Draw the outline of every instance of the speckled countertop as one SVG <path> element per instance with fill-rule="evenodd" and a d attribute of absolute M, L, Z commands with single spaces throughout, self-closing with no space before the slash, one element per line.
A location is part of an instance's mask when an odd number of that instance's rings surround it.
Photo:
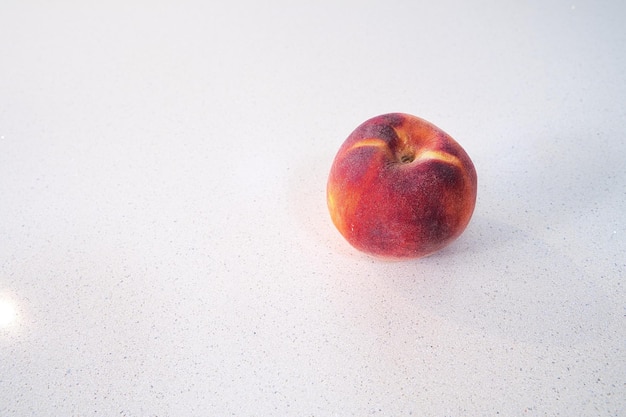
<path fill-rule="evenodd" d="M 626 8 L 621 1 L 531 2 L 320 2 L 310 5 L 287 2 L 105 2 L 99 5 L 5 0 L 0 8 L 0 416 L 496 416 L 623 416 L 626 412 L 626 146 L 626 33 L 622 25 Z M 407 262 L 382 262 L 353 251 L 332 226 L 325 205 L 325 182 L 334 154 L 350 131 L 370 116 L 398 110 L 424 117 L 450 133 L 470 153 L 479 174 L 478 202 L 472 222 L 458 241 L 430 258 Z"/>

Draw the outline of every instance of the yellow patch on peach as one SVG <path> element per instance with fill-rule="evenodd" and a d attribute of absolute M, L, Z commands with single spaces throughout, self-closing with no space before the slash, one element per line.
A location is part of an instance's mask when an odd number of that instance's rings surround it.
<path fill-rule="evenodd" d="M 427 160 L 436 160 L 444 162 L 453 165 L 457 167 L 461 167 L 462 165 L 461 161 L 456 157 L 446 152 L 431 150 L 427 150 L 418 154 L 416 158 L 422 161 Z"/>
<path fill-rule="evenodd" d="M 359 198 L 358 194 L 344 194 L 341 200 L 342 207 L 337 206 L 335 193 L 340 192 L 339 190 L 329 188 L 327 195 L 328 208 L 334 224 L 342 233 L 346 233 L 348 229 L 348 226 L 346 222 L 346 216 L 351 216 L 354 212 L 358 203 Z"/>
<path fill-rule="evenodd" d="M 348 152 L 357 149 L 365 147 L 371 147 L 381 149 L 389 153 L 389 149 L 387 144 L 384 140 L 375 138 L 368 138 L 359 141 L 352 145 L 347 151 Z"/>

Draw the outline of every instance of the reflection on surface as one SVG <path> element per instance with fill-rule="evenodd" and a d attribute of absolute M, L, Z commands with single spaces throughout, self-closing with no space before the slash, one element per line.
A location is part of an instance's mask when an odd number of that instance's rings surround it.
<path fill-rule="evenodd" d="M 14 323 L 16 316 L 16 312 L 14 304 L 11 300 L 0 298 L 0 328 L 7 327 Z"/>

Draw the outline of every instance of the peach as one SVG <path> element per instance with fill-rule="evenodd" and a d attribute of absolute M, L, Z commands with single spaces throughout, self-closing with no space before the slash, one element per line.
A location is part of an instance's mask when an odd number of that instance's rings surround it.
<path fill-rule="evenodd" d="M 477 175 L 470 157 L 458 143 L 441 129 L 422 119 L 408 114 L 394 113 L 378 116 L 366 121 L 350 134 L 338 151 L 331 168 L 327 186 L 327 203 L 333 223 L 349 243 L 357 249 L 374 256 L 393 259 L 416 258 L 427 256 L 447 246 L 465 230 L 474 211 L 477 189 Z"/>

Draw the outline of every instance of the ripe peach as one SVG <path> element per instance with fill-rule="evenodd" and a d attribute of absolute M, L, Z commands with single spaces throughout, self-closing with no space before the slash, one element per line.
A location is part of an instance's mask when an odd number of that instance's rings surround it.
<path fill-rule="evenodd" d="M 460 145 L 445 132 L 425 120 L 408 114 L 394 113 L 378 116 L 366 121 L 350 134 L 339 150 L 332 165 L 327 185 L 327 203 L 333 223 L 351 245 L 368 254 L 386 258 L 416 258 L 428 255 L 443 248 L 457 238 L 467 226 L 474 210 L 477 190 L 477 175 L 471 159 Z"/>

